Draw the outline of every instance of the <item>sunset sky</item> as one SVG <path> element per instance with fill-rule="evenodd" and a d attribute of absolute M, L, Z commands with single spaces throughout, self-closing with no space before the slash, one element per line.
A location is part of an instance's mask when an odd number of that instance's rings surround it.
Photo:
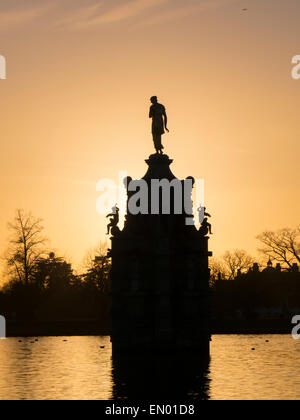
<path fill-rule="evenodd" d="M 88 249 L 105 239 L 106 218 L 96 213 L 96 183 L 103 178 L 118 180 L 119 171 L 127 171 L 132 178 L 142 178 L 147 168 L 144 160 L 154 152 L 148 115 L 150 96 L 157 95 L 167 109 L 170 133 L 162 137 L 166 152 L 174 161 L 171 169 L 178 178 L 192 177 L 205 179 L 205 203 L 212 216 L 213 234 L 209 245 L 215 256 L 221 256 L 227 249 L 242 248 L 255 255 L 258 244 L 255 236 L 264 230 L 296 226 L 299 222 L 299 197 L 300 81 L 291 77 L 292 57 L 300 54 L 300 0 L 0 0 L 0 54 L 5 56 L 7 64 L 7 80 L 0 80 L 0 106 L 1 172 L 0 254 L 6 249 L 7 222 L 13 219 L 16 208 L 22 208 L 44 219 L 45 233 L 51 240 L 51 247 L 78 266 Z"/>

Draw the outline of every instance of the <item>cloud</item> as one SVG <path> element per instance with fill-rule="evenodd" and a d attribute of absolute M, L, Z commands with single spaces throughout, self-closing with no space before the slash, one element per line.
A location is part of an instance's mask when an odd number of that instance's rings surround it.
<path fill-rule="evenodd" d="M 167 2 L 169 0 L 131 0 L 107 12 L 101 16 L 96 20 L 104 23 L 110 23 L 126 19 L 139 14 L 147 9 L 152 8 L 159 5 Z"/>
<path fill-rule="evenodd" d="M 48 4 L 41 7 L 37 7 L 28 9 L 12 9 L 4 11 L 0 11 L 0 30 L 5 30 L 17 25 L 21 25 L 32 21 L 39 17 L 43 14 L 47 12 L 51 6 Z"/>
<path fill-rule="evenodd" d="M 75 28 L 76 27 L 78 28 L 84 26 L 89 20 L 94 18 L 98 13 L 101 9 L 103 5 L 103 1 L 98 3 L 90 6 L 86 6 L 78 8 L 74 13 L 57 21 L 55 26 L 71 26 Z"/>
<path fill-rule="evenodd" d="M 178 19 L 208 10 L 213 9 L 233 3 L 238 0 L 215 0 L 217 1 L 209 0 L 205 0 L 200 3 L 188 6 L 184 6 L 173 9 L 170 8 L 159 14 L 150 17 L 143 20 L 139 22 L 139 25 L 150 25 L 148 26 L 159 24 Z"/>
<path fill-rule="evenodd" d="M 58 25 L 66 25 L 75 29 L 86 28 L 103 24 L 108 24 L 122 21 L 138 15 L 147 10 L 168 2 L 170 0 L 127 0 L 114 7 L 104 11 L 102 6 L 106 6 L 107 2 L 102 2 L 89 7 L 83 7 L 79 9 L 71 16 L 58 22 Z"/>
<path fill-rule="evenodd" d="M 37 5 L 42 3 L 35 2 L 36 6 L 18 7 L 10 8 L 6 10 L 0 11 L 0 31 L 9 29 L 23 24 L 32 22 L 37 20 L 51 9 L 56 13 L 49 17 L 55 26 L 63 29 L 68 28 L 77 30 L 80 29 L 86 29 L 100 25 L 117 23 L 134 17 L 139 16 L 139 21 L 136 25 L 153 25 L 171 21 L 229 4 L 238 0 L 198 0 L 192 4 L 185 1 L 179 3 L 172 0 L 123 0 L 116 5 L 116 1 L 106 0 L 93 0 L 92 5 L 90 0 L 88 5 L 86 0 L 61 0 L 57 1 L 43 0 L 43 7 Z M 183 6 L 178 6 L 178 4 L 183 4 Z"/>

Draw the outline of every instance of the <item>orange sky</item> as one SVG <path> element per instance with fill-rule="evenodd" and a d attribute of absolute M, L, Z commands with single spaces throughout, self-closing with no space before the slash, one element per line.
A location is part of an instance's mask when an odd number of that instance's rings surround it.
<path fill-rule="evenodd" d="M 118 172 L 125 169 L 134 179 L 143 176 L 147 169 L 144 161 L 153 151 L 148 112 L 150 96 L 157 95 L 168 111 L 170 133 L 163 138 L 166 152 L 174 161 L 172 168 L 177 177 L 184 178 L 190 175 L 205 179 L 207 208 L 212 215 L 213 234 L 209 246 L 217 257 L 227 249 L 244 248 L 254 255 L 258 244 L 254 237 L 264 230 L 298 225 L 299 221 L 299 137 L 300 81 L 291 78 L 292 57 L 300 53 L 300 0 L 14 0 L 0 0 L 0 54 L 7 58 L 7 80 L 0 80 L 0 102 L 1 176 L 0 253 L 4 251 L 8 234 L 6 225 L 14 216 L 15 208 L 23 208 L 42 218 L 53 248 L 76 264 L 80 263 L 87 250 L 105 238 L 105 218 L 96 213 L 96 182 L 103 177 L 118 180 Z"/>

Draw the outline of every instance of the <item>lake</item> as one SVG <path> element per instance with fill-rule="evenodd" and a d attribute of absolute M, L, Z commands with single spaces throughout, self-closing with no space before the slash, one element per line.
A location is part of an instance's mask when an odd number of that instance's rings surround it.
<path fill-rule="evenodd" d="M 300 399 L 300 340 L 294 340 L 291 335 L 213 335 L 211 345 L 211 357 L 209 361 L 204 361 L 194 356 L 179 360 L 170 357 L 146 359 L 136 357 L 112 359 L 110 337 L 40 337 L 37 342 L 34 338 L 10 338 L 0 341 L 0 399 L 20 400 L 69 399 L 115 400 L 138 399 L 181 399 L 201 400 L 212 399 Z"/>

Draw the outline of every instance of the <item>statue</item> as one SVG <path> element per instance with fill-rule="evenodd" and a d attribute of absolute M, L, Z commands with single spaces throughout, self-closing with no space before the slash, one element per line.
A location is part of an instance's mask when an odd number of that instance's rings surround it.
<path fill-rule="evenodd" d="M 206 236 L 209 234 L 207 233 L 212 234 L 211 229 L 211 225 L 208 221 L 208 217 L 212 217 L 211 216 L 210 214 L 206 212 L 206 207 L 204 207 L 200 206 L 197 210 L 199 214 L 199 220 L 201 224 L 201 226 L 199 230 L 199 233 L 204 236 Z"/>
<path fill-rule="evenodd" d="M 209 234 L 207 233 L 212 234 L 211 229 L 211 224 L 209 223 L 207 218 L 204 218 L 204 219 L 199 230 L 199 233 L 204 236 L 208 235 Z"/>
<path fill-rule="evenodd" d="M 107 218 L 110 217 L 110 222 L 107 226 L 107 236 L 111 232 L 112 235 L 115 235 L 119 230 L 117 224 L 118 226 L 119 218 L 119 209 L 116 204 L 116 206 L 112 208 L 112 213 L 111 213 L 106 216 Z"/>
<path fill-rule="evenodd" d="M 167 116 L 165 108 L 162 104 L 159 104 L 156 96 L 152 96 L 150 100 L 152 104 L 151 108 L 150 106 L 149 118 L 152 118 L 152 132 L 155 150 L 156 148 L 156 153 L 163 154 L 163 150 L 164 148 L 161 142 L 161 136 L 165 133 L 164 128 L 168 133 L 167 122 Z"/>
<path fill-rule="evenodd" d="M 201 205 L 197 210 L 199 217 L 199 221 L 201 225 L 205 217 L 211 217 L 211 215 L 210 214 L 206 212 L 206 207 L 204 207 Z"/>

